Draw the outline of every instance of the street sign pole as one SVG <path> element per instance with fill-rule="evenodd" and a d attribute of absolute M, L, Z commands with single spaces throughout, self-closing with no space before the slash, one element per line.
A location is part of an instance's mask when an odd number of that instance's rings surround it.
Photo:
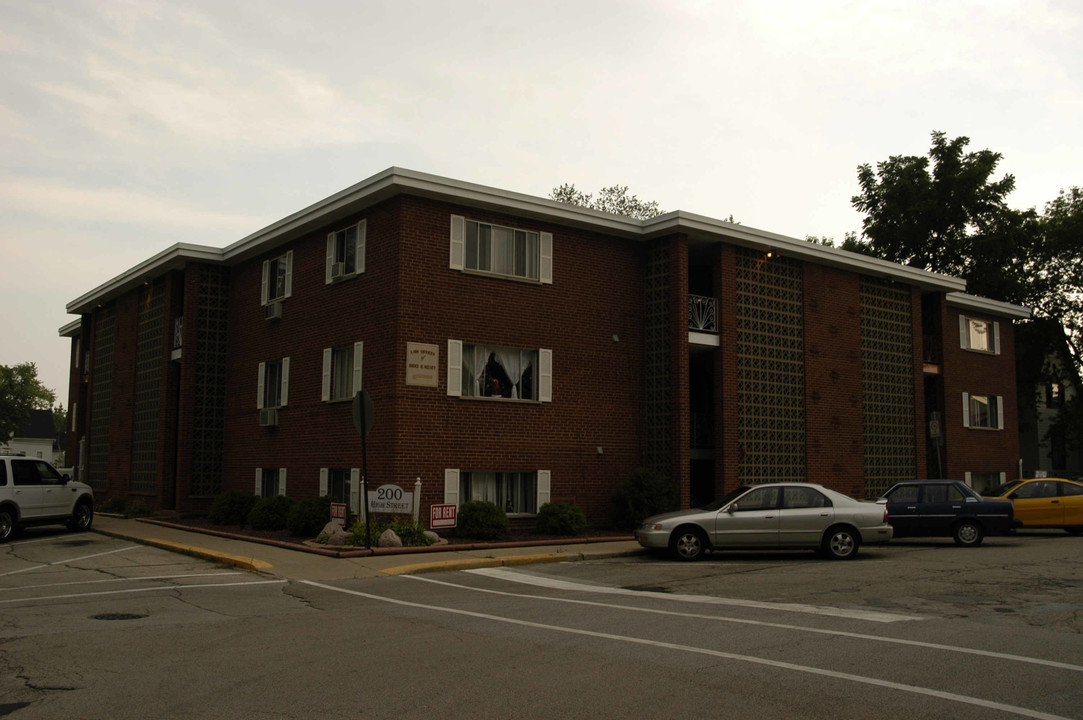
<path fill-rule="evenodd" d="M 368 503 L 367 462 L 367 452 L 366 441 L 367 433 L 372 427 L 374 420 L 374 407 L 370 396 L 367 391 L 361 390 L 356 393 L 353 402 L 353 420 L 355 427 L 361 435 L 362 443 L 362 499 L 366 528 L 366 549 L 371 549 L 371 531 L 370 516 Z"/>

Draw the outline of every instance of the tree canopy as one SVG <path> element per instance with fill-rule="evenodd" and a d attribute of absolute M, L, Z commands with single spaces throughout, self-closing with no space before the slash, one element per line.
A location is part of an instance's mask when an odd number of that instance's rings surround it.
<path fill-rule="evenodd" d="M 38 379 L 36 365 L 29 362 L 12 366 L 0 366 L 0 439 L 6 441 L 15 433 L 27 425 L 32 409 L 50 409 L 56 398 L 55 393 L 43 385 Z"/>
<path fill-rule="evenodd" d="M 565 183 L 553 189 L 550 194 L 550 198 L 564 203 L 638 219 L 647 219 L 660 215 L 664 212 L 656 201 L 640 201 L 637 196 L 628 194 L 629 186 L 616 185 L 601 188 L 596 198 L 593 194 L 580 192 L 574 185 Z"/>

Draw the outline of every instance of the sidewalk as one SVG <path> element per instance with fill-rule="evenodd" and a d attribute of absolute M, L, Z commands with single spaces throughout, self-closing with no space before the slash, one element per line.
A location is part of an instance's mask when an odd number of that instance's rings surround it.
<path fill-rule="evenodd" d="M 333 557 L 275 545 L 268 545 L 239 538 L 205 534 L 176 527 L 154 524 L 138 520 L 95 515 L 92 532 L 149 545 L 252 571 L 293 579 L 323 581 L 440 571 L 597 559 L 638 554 L 644 551 L 635 540 L 583 543 L 571 541 L 566 544 L 524 547 L 492 547 L 470 546 L 466 550 L 448 546 L 446 550 L 430 550 L 426 552 L 383 553 L 357 557 Z"/>

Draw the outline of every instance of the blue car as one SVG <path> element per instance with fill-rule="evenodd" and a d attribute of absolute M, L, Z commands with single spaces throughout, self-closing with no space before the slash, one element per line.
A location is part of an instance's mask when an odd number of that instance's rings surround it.
<path fill-rule="evenodd" d="M 1006 534 L 1014 527 L 1014 511 L 1011 501 L 984 498 L 964 483 L 950 480 L 915 480 L 896 484 L 879 499 L 886 502 L 890 523 L 894 529 L 894 537 L 952 537 L 957 545 L 973 547 L 980 545 L 986 535 Z"/>

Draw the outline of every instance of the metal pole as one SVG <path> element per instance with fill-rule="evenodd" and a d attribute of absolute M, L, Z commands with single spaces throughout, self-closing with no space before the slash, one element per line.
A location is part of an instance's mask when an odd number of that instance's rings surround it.
<path fill-rule="evenodd" d="M 371 549 L 371 525 L 369 509 L 367 504 L 368 500 L 367 469 L 366 426 L 367 423 L 366 410 L 363 402 L 361 408 L 362 467 L 362 502 L 364 502 L 366 527 L 366 549 Z"/>

